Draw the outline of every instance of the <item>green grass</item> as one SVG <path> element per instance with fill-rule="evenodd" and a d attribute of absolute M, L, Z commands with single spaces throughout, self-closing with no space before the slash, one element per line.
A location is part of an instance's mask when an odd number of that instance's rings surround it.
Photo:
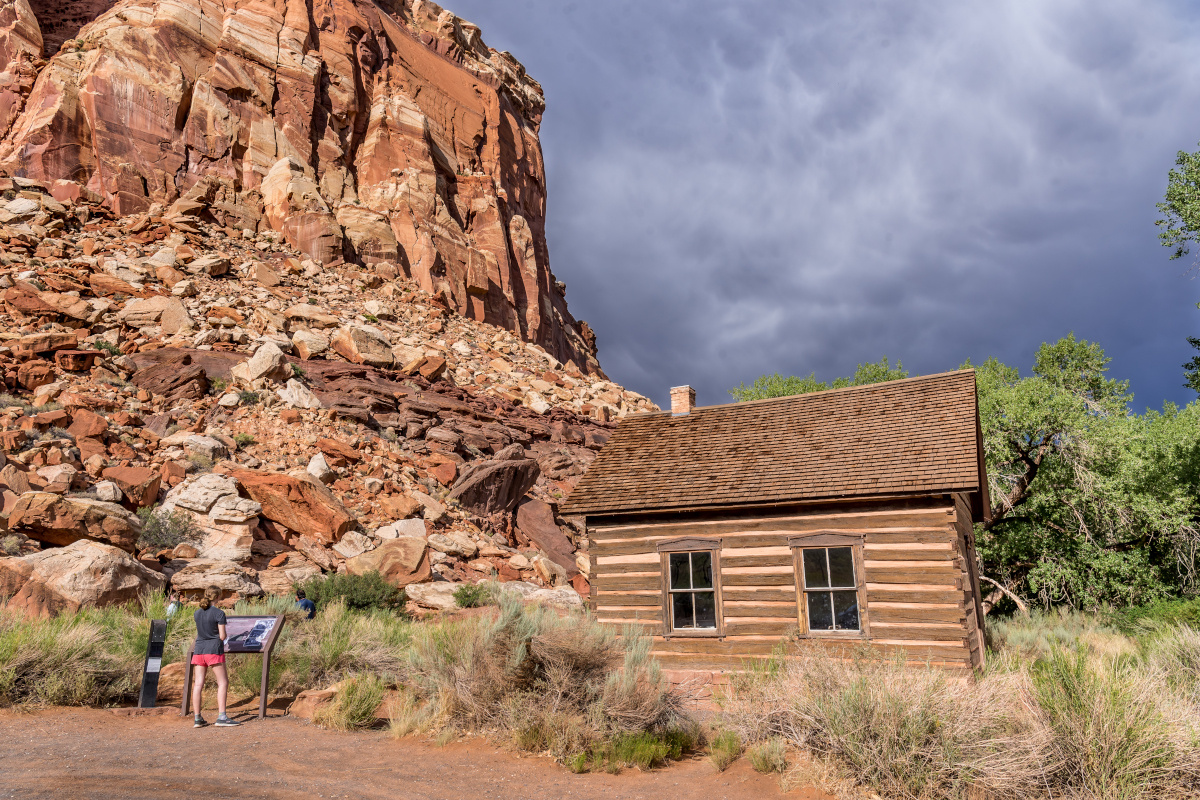
<path fill-rule="evenodd" d="M 347 731 L 374 727 L 380 723 L 375 713 L 383 700 L 386 688 L 380 676 L 369 673 L 352 676 L 343 681 L 334 700 L 318 709 L 314 716 L 314 722 L 324 727 Z"/>
<path fill-rule="evenodd" d="M 496 604 L 496 592 L 495 587 L 487 583 L 475 584 L 460 584 L 453 593 L 456 604 L 461 608 L 472 608 Z"/>
<path fill-rule="evenodd" d="M 729 730 L 722 730 L 711 741 L 709 756 L 711 761 L 718 771 L 723 771 L 739 758 L 744 750 L 740 737 L 736 732 Z"/>
<path fill-rule="evenodd" d="M 772 737 L 749 747 L 746 752 L 748 760 L 755 771 L 765 774 L 776 773 L 785 773 L 787 769 L 786 746 L 784 740 L 780 737 Z"/>
<path fill-rule="evenodd" d="M 338 601 L 344 603 L 348 609 L 357 611 L 375 609 L 390 610 L 403 608 L 406 599 L 404 591 L 391 585 L 376 570 L 362 575 L 336 574 L 325 576 L 315 576 L 299 586 L 305 591 L 307 598 L 313 601 L 319 608 L 332 602 Z"/>

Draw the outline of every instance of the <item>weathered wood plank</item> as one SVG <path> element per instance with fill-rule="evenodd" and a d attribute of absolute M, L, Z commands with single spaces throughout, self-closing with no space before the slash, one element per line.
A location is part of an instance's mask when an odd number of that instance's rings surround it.
<path fill-rule="evenodd" d="M 598 604 L 596 612 L 597 616 L 609 619 L 655 621 L 661 624 L 661 609 L 642 607 L 618 608 Z"/>
<path fill-rule="evenodd" d="M 863 548 L 865 560 L 880 562 L 949 562 L 957 558 L 957 554 L 950 548 L 932 550 L 912 549 L 882 549 L 868 545 Z"/>
<path fill-rule="evenodd" d="M 948 504 L 943 507 L 924 509 L 882 509 L 870 511 L 826 511 L 819 513 L 724 520 L 703 520 L 643 525 L 589 525 L 589 535 L 595 541 L 626 538 L 639 538 L 650 535 L 666 537 L 687 536 L 718 536 L 733 532 L 756 532 L 768 530 L 787 531 L 791 533 L 825 530 L 932 527 L 941 527 L 953 523 L 953 506 Z"/>
<path fill-rule="evenodd" d="M 962 590 L 942 587 L 934 588 L 923 587 L 914 589 L 909 584 L 867 584 L 867 605 L 870 606 L 877 602 L 912 602 L 935 603 L 962 603 L 966 595 Z"/>
<path fill-rule="evenodd" d="M 657 573 L 653 575 L 623 576 L 609 576 L 601 574 L 593 577 L 593 585 L 601 592 L 612 590 L 662 590 L 662 576 Z"/>
<path fill-rule="evenodd" d="M 733 602 L 744 601 L 755 602 L 788 601 L 795 602 L 795 593 L 794 586 L 787 586 L 750 589 L 736 588 L 723 588 L 723 597 L 726 602 Z"/>
<path fill-rule="evenodd" d="M 798 619 L 798 610 L 795 602 L 789 605 L 785 604 L 742 603 L 726 601 L 723 605 L 725 619 L 729 621 L 742 617 L 786 617 L 794 620 Z"/>
<path fill-rule="evenodd" d="M 636 594 L 628 592 L 601 591 L 596 593 L 595 597 L 597 605 L 618 606 L 647 606 L 662 607 L 661 591 L 650 594 Z"/>
<path fill-rule="evenodd" d="M 725 553 L 735 553 L 740 551 L 732 550 L 724 550 L 722 556 L 722 568 L 747 567 L 776 567 L 793 568 L 793 558 L 790 552 L 784 555 L 758 556 L 725 555 Z"/>
<path fill-rule="evenodd" d="M 785 573 L 775 574 L 735 574 L 722 574 L 722 585 L 728 587 L 763 586 L 794 586 L 794 575 Z"/>
<path fill-rule="evenodd" d="M 957 605 L 899 604 L 878 603 L 869 605 L 872 623 L 960 623 L 965 625 L 966 619 L 964 609 Z M 964 626 L 964 636 L 966 631 Z"/>
<path fill-rule="evenodd" d="M 780 619 L 745 621 L 736 618 L 726 619 L 725 630 L 727 635 L 734 636 L 755 634 L 760 635 L 766 634 L 782 636 L 790 631 L 797 629 L 798 625 L 795 619 Z"/>
<path fill-rule="evenodd" d="M 891 640 L 953 641 L 962 643 L 965 648 L 966 633 L 965 625 L 957 624 L 890 623 L 878 623 L 872 620 L 872 636 L 876 639 Z"/>
<path fill-rule="evenodd" d="M 949 562 L 942 563 L 926 562 L 919 566 L 913 566 L 914 562 L 886 562 L 873 561 L 865 563 L 865 581 L 869 584 L 911 584 L 934 585 L 956 588 L 961 588 L 963 578 L 962 571 Z"/>

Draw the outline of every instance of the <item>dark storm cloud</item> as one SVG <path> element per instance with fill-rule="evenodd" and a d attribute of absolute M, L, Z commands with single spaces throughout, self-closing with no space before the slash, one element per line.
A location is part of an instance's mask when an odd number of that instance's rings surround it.
<path fill-rule="evenodd" d="M 480 25 L 490 46 L 511 50 L 546 88 L 548 106 L 541 131 L 549 178 L 548 226 L 552 268 L 567 283 L 570 308 L 598 331 L 601 362 L 613 379 L 664 403 L 668 386 L 691 382 L 703 403 L 726 402 L 729 387 L 771 371 L 832 377 L 885 354 L 924 374 L 995 355 L 1026 370 L 1039 343 L 1070 332 L 1099 341 L 1114 358 L 1114 374 L 1131 378 L 1141 406 L 1188 399 L 1179 366 L 1189 355 L 1185 337 L 1200 328 L 1200 290 L 1158 244 L 1153 219 L 1175 152 L 1200 140 L 1200 15 L 1186 4 L 1141 0 L 969 3 L 851 3 L 666 1 L 448 0 L 451 10 Z"/>

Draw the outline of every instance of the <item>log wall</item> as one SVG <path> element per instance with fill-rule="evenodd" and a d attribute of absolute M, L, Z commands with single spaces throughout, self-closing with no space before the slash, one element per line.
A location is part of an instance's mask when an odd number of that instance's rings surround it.
<path fill-rule="evenodd" d="M 866 644 L 882 654 L 903 654 L 910 663 L 930 663 L 955 671 L 982 667 L 983 649 L 970 513 L 962 499 L 946 496 L 923 508 L 883 504 L 764 517 L 610 524 L 589 520 L 592 593 L 589 601 L 600 622 L 639 625 L 654 641 L 653 651 L 666 669 L 717 672 L 743 669 L 748 661 L 767 659 L 784 638 L 800 631 L 796 572 L 789 537 L 809 533 L 834 531 L 862 536 L 861 616 L 869 622 L 869 636 L 800 635 L 818 645 L 839 650 Z M 664 623 L 665 580 L 658 544 L 681 537 L 720 538 L 718 603 L 722 617 L 719 637 L 701 637 L 669 632 Z"/>

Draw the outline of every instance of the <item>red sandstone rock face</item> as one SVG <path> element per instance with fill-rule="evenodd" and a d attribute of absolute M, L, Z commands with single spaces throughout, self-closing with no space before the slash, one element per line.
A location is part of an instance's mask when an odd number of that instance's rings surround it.
<path fill-rule="evenodd" d="M 585 371 L 598 371 L 593 334 L 570 316 L 562 289 L 550 271 L 545 236 L 545 180 L 538 131 L 544 104 L 541 88 L 510 55 L 487 48 L 476 27 L 424 0 L 122 0 L 85 27 L 43 67 L 26 99 L 19 89 L 0 88 L 0 169 L 44 181 L 73 180 L 100 194 L 119 215 L 185 197 L 205 202 L 216 220 L 238 228 L 276 229 L 313 258 L 389 261 L 465 315 L 508 328 Z M 23 75 L 42 43 L 28 0 L 3 0 L 0 4 L 0 68 Z M 105 0 L 74 0 L 70 18 L 104 10 Z M 49 18 L 49 0 L 34 0 L 35 5 Z"/>

